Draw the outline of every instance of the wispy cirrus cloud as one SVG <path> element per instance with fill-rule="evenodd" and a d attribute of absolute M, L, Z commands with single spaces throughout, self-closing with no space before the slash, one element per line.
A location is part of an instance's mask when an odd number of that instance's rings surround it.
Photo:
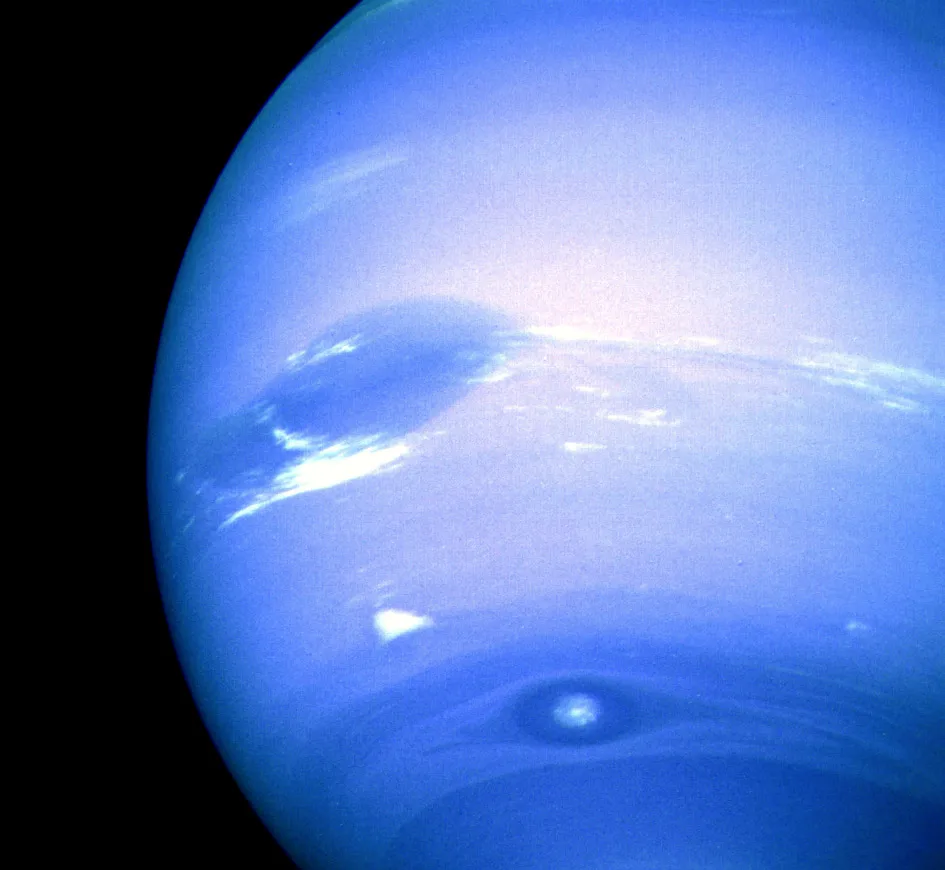
<path fill-rule="evenodd" d="M 265 222 L 270 230 L 281 231 L 304 222 L 334 206 L 365 191 L 373 180 L 388 170 L 406 162 L 407 156 L 404 148 L 376 147 L 351 153 L 325 163 L 302 175 L 295 184 L 290 186 L 267 211 Z"/>

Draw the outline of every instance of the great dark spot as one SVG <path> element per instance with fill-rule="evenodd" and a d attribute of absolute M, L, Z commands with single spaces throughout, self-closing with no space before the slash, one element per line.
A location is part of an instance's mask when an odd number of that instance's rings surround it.
<path fill-rule="evenodd" d="M 198 445 L 187 475 L 195 485 L 209 484 L 226 490 L 268 486 L 280 471 L 304 454 L 331 448 L 333 444 L 381 442 L 407 434 L 437 416 L 473 388 L 476 380 L 500 364 L 509 345 L 510 323 L 500 313 L 472 304 L 437 298 L 379 307 L 339 322 L 317 337 L 307 349 L 295 355 L 254 401 L 209 429 Z"/>

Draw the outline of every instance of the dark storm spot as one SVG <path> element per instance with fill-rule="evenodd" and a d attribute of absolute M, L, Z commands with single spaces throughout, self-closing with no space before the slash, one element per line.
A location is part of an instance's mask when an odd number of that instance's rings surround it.
<path fill-rule="evenodd" d="M 468 380 L 486 372 L 508 344 L 502 333 L 510 327 L 502 315 L 471 304 L 442 299 L 429 299 L 378 308 L 338 323 L 318 338 L 265 392 L 264 399 L 276 408 L 279 421 L 292 431 L 304 431 L 332 441 L 353 433 L 401 435 L 424 423 L 461 397 L 469 388 Z"/>
<path fill-rule="evenodd" d="M 523 734 L 539 742 L 566 745 L 593 745 L 611 742 L 639 729 L 641 724 L 634 701 L 624 689 L 609 681 L 592 677 L 575 677 L 553 680 L 528 690 L 515 702 L 512 712 L 513 721 Z"/>
<path fill-rule="evenodd" d="M 334 324 L 291 360 L 253 402 L 213 426 L 200 441 L 188 469 L 192 485 L 241 490 L 268 486 L 280 471 L 307 455 L 343 442 L 381 441 L 401 437 L 437 416 L 473 388 L 475 380 L 500 364 L 509 345 L 510 324 L 502 315 L 476 305 L 444 299 L 425 299 L 373 309 Z"/>

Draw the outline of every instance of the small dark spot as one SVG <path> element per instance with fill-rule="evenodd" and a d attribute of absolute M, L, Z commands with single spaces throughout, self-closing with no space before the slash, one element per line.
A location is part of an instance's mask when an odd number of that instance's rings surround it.
<path fill-rule="evenodd" d="M 573 746 L 594 745 L 611 742 L 639 729 L 640 719 L 633 698 L 616 683 L 601 678 L 576 676 L 550 681 L 527 691 L 518 699 L 513 710 L 513 718 L 516 725 L 523 733 L 540 742 Z"/>

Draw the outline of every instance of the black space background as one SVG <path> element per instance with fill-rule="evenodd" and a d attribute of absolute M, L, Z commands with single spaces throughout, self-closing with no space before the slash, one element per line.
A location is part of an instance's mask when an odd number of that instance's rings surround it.
<path fill-rule="evenodd" d="M 205 6 L 196 18 L 166 16 L 112 31 L 120 44 L 102 55 L 100 73 L 111 130 L 119 129 L 124 155 L 112 172 L 118 175 L 119 196 L 130 207 L 124 255 L 136 278 L 127 291 L 129 313 L 142 319 L 133 350 L 136 443 L 142 447 L 135 461 L 140 469 L 133 552 L 135 570 L 122 580 L 135 586 L 130 597 L 144 606 L 130 614 L 132 685 L 112 684 L 120 705 L 121 693 L 140 694 L 140 711 L 120 727 L 109 750 L 118 757 L 118 787 L 85 832 L 94 852 L 86 857 L 100 866 L 142 866 L 196 868 L 294 868 L 252 811 L 219 759 L 192 703 L 165 626 L 151 555 L 144 487 L 144 449 L 150 382 L 164 312 L 186 244 L 216 179 L 239 140 L 273 91 L 316 43 L 355 3 L 323 2 L 268 9 L 256 5 L 254 14 L 232 21 L 236 8 L 226 9 L 226 19 L 213 20 Z"/>

